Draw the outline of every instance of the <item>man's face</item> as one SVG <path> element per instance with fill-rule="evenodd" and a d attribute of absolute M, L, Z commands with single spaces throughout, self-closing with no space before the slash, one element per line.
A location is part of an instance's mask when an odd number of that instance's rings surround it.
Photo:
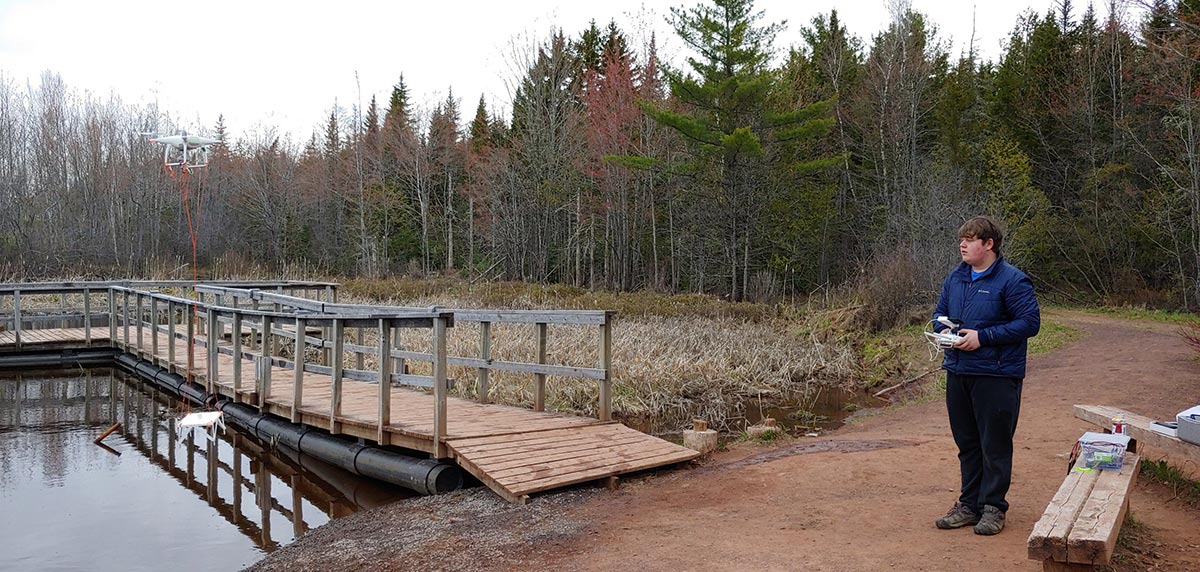
<path fill-rule="evenodd" d="M 990 238 L 984 241 L 976 237 L 961 237 L 960 242 L 960 254 L 963 261 L 968 264 L 974 266 L 986 261 L 988 257 L 994 241 Z"/>

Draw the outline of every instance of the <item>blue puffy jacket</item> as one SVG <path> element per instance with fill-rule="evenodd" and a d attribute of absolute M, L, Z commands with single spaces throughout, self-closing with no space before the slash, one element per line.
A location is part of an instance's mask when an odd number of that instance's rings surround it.
<path fill-rule="evenodd" d="M 949 274 L 943 286 L 934 316 L 946 316 L 963 328 L 978 330 L 981 347 L 973 351 L 946 349 L 942 368 L 957 374 L 1025 378 L 1027 339 L 1036 335 L 1040 328 L 1040 312 L 1030 279 L 1022 272 L 1000 258 L 981 276 L 972 282 L 970 265 L 962 263 Z M 939 324 L 934 327 L 940 331 L 946 328 Z"/>

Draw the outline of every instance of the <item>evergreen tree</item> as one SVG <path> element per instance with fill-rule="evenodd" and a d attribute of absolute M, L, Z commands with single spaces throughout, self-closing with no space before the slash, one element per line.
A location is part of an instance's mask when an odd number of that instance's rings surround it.
<path fill-rule="evenodd" d="M 410 115 L 409 104 L 409 97 L 408 88 L 405 82 L 403 74 L 401 74 L 398 82 L 393 88 L 389 102 L 389 107 L 385 115 L 384 124 L 384 129 L 401 130 L 407 130 L 412 129 L 412 119 Z"/>
<path fill-rule="evenodd" d="M 364 121 L 363 129 L 364 131 L 364 142 L 369 154 L 379 149 L 379 137 L 380 127 L 376 98 L 372 95 Z"/>
<path fill-rule="evenodd" d="M 468 135 L 470 139 L 470 145 L 472 152 L 479 153 L 483 148 L 491 145 L 490 136 L 490 121 L 484 97 L 481 95 L 474 118 L 469 127 Z"/>
<path fill-rule="evenodd" d="M 752 0 L 715 0 L 689 9 L 672 8 L 671 24 L 682 41 L 695 53 L 687 59 L 690 75 L 675 69 L 666 72 L 672 96 L 682 104 L 681 112 L 647 104 L 646 111 L 656 120 L 678 132 L 694 150 L 688 169 L 715 209 L 730 296 L 737 300 L 743 299 L 751 268 L 751 247 L 760 228 L 757 217 L 770 198 L 765 166 L 766 154 L 764 142 L 794 142 L 822 135 L 830 129 L 833 122 L 825 117 L 828 101 L 775 114 L 767 104 L 776 79 L 769 68 L 773 40 L 783 28 L 783 23 L 760 25 L 764 13 L 754 10 Z M 782 155 L 779 157 L 799 172 L 818 165 Z"/>

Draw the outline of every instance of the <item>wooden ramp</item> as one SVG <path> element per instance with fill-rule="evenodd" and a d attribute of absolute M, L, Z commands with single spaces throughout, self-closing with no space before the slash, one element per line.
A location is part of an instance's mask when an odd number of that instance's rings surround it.
<path fill-rule="evenodd" d="M 503 498 L 523 504 L 530 494 L 695 459 L 700 453 L 610 421 L 545 412 L 449 397 L 447 401 L 447 434 L 442 444 L 449 457 Z M 434 454 L 439 449 L 434 440 L 434 396 L 426 391 L 393 386 L 388 396 L 391 414 L 389 422 L 380 429 L 378 419 L 380 387 L 375 382 L 342 379 L 340 412 L 335 416 L 332 411 L 332 376 L 306 371 L 301 374 L 302 397 L 298 412 L 294 406 L 294 371 L 288 367 L 274 366 L 262 410 L 326 430 Z M 258 406 L 253 363 L 248 354 L 240 360 L 235 390 L 232 343 L 221 341 L 215 385 L 218 392 L 235 401 Z M 187 371 L 187 338 L 176 336 L 174 360 L 169 358 L 170 337 L 164 332 L 145 331 L 140 352 L 133 345 L 133 333 L 127 351 L 184 375 Z M 26 330 L 21 333 L 22 348 L 83 347 L 84 329 L 53 330 Z M 209 380 L 204 350 L 199 348 L 190 373 L 199 384 Z M 114 344 L 105 329 L 92 328 L 92 345 L 119 346 L 125 335 L 120 329 Z M 0 332 L 0 351 L 16 350 L 13 332 Z M 197 335 L 197 345 L 207 344 L 205 337 Z"/>
<path fill-rule="evenodd" d="M 585 426 L 473 438 L 469 437 L 447 440 L 457 463 L 503 497 L 513 502 L 523 503 L 532 493 L 694 459 L 699 453 L 613 422 L 598 422 Z"/>

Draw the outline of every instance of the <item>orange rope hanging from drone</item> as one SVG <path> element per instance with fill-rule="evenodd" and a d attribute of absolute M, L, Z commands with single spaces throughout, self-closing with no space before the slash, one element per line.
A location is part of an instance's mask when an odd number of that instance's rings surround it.
<path fill-rule="evenodd" d="M 188 228 L 192 252 L 193 286 L 193 299 L 198 303 L 192 305 L 191 319 L 194 333 L 199 326 L 198 311 L 199 294 L 196 290 L 198 283 L 197 252 L 197 240 L 190 205 L 190 172 L 184 164 L 181 168 L 180 187 Z M 195 354 L 195 340 L 194 335 L 188 338 L 188 354 L 190 360 Z M 187 399 L 182 399 L 186 413 L 190 413 L 190 404 Z M 195 363 L 189 363 L 189 374 L 193 373 Z"/>

